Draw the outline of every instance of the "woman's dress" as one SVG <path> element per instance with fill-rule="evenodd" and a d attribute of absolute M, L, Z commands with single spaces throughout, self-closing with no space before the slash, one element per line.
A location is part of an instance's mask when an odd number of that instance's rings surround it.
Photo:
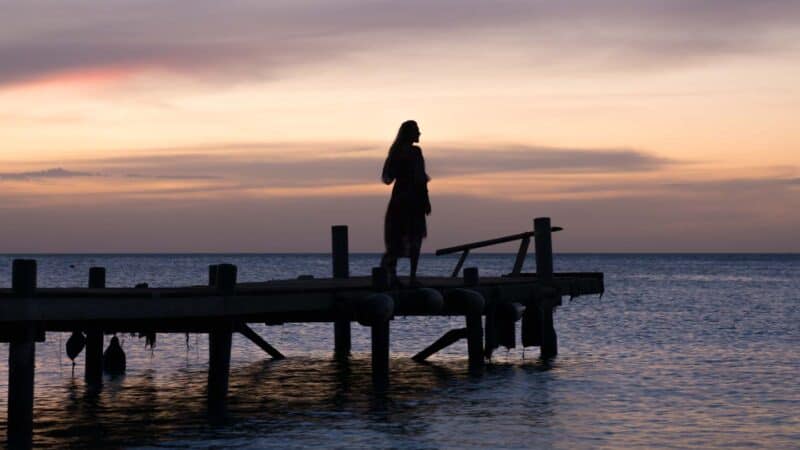
<path fill-rule="evenodd" d="M 394 185 L 391 198 L 386 212 L 384 228 L 384 238 L 387 254 L 397 257 L 409 257 L 412 245 L 416 245 L 427 236 L 426 219 L 426 213 L 430 213 L 430 203 L 427 186 L 429 178 L 426 173 L 424 159 L 420 147 L 410 145 L 392 150 L 385 162 L 383 169 L 383 180 L 387 185 L 394 181 Z"/>

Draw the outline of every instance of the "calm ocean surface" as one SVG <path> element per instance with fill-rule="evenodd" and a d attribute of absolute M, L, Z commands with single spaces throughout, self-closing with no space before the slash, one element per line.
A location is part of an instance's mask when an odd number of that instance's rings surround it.
<path fill-rule="evenodd" d="M 465 344 L 453 346 L 423 366 L 408 358 L 451 328 L 463 326 L 460 319 L 397 317 L 392 323 L 391 387 L 386 395 L 374 394 L 370 380 L 368 329 L 353 324 L 354 359 L 347 367 L 331 361 L 333 330 L 330 324 L 297 324 L 253 327 L 290 358 L 272 363 L 259 348 L 235 336 L 228 417 L 221 423 L 209 423 L 204 404 L 207 364 L 207 338 L 197 335 L 159 335 L 155 350 L 145 349 L 144 340 L 125 335 L 122 342 L 129 361 L 126 376 L 107 380 L 100 396 L 87 396 L 83 378 L 83 353 L 74 368 L 63 350 L 68 334 L 50 333 L 37 350 L 34 444 L 41 447 L 294 448 L 308 447 L 428 449 L 439 448 L 800 448 L 800 255 L 574 255 L 557 255 L 556 271 L 601 271 L 606 273 L 606 294 L 566 301 L 556 314 L 560 356 L 550 368 L 537 362 L 538 348 L 499 350 L 483 375 L 471 376 L 467 371 Z M 107 266 L 109 286 L 205 284 L 208 264 L 226 262 L 238 264 L 240 281 L 295 277 L 300 274 L 329 275 L 329 255 L 39 255 L 39 286 L 85 286 L 89 266 Z M 477 255 L 470 256 L 467 266 L 478 266 L 483 275 L 509 272 L 514 255 Z M 0 344 L 0 435 L 4 441 L 7 397 L 7 344 Z M 424 256 L 419 267 L 427 275 L 447 275 L 456 259 Z M 351 273 L 366 275 L 378 261 L 378 255 L 351 255 Z M 0 286 L 9 286 L 11 258 L 20 256 L 0 255 Z"/>

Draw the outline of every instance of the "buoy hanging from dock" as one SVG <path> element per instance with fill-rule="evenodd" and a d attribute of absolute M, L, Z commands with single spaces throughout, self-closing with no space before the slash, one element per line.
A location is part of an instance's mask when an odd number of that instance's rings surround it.
<path fill-rule="evenodd" d="M 67 355 L 73 363 L 73 367 L 75 364 L 75 358 L 82 352 L 85 347 L 86 341 L 85 337 L 82 332 L 74 331 L 68 339 L 66 343 L 66 349 Z"/>
<path fill-rule="evenodd" d="M 126 369 L 126 356 L 117 336 L 113 336 L 106 350 L 103 355 L 103 365 L 106 372 L 113 375 L 118 375 L 124 373 Z"/>

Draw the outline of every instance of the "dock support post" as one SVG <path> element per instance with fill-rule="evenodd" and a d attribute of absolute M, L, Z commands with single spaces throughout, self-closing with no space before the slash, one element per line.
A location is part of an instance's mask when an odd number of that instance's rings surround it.
<path fill-rule="evenodd" d="M 209 332 L 209 357 L 208 390 L 207 394 L 209 409 L 213 411 L 219 411 L 224 407 L 228 389 L 233 327 L 232 320 L 223 317 L 218 324 Z M 216 271 L 216 287 L 221 295 L 229 295 L 233 293 L 236 285 L 237 267 L 231 264 L 219 264 Z"/>
<path fill-rule="evenodd" d="M 542 321 L 541 324 L 542 336 L 541 340 L 540 355 L 542 359 L 548 359 L 557 356 L 557 335 L 554 326 L 553 316 L 554 308 L 548 304 L 543 306 L 540 315 Z"/>
<path fill-rule="evenodd" d="M 371 326 L 371 357 L 373 382 L 379 386 L 384 386 L 388 385 L 389 379 L 389 359 L 390 329 L 389 320 L 384 321 L 378 321 Z"/>
<path fill-rule="evenodd" d="M 547 284 L 552 281 L 553 275 L 552 232 L 550 218 L 543 217 L 534 219 L 534 230 L 537 272 L 537 278 Z M 541 335 L 540 350 L 543 360 L 557 356 L 557 337 L 553 323 L 553 311 L 556 301 L 557 292 L 548 292 L 544 299 L 539 299 L 539 315 Z"/>
<path fill-rule="evenodd" d="M 331 227 L 332 237 L 332 264 L 333 278 L 349 278 L 349 256 L 348 227 L 345 225 L 337 225 Z M 351 330 L 350 317 L 337 317 L 334 322 L 334 354 L 336 359 L 344 359 L 350 356 L 351 348 Z"/>
<path fill-rule="evenodd" d="M 35 357 L 35 337 L 36 331 L 32 322 L 26 322 L 15 326 L 14 332 L 9 344 L 9 363 L 7 433 L 7 441 L 9 448 L 32 448 Z M 12 289 L 17 301 L 24 301 L 34 295 L 36 288 L 36 261 L 28 259 L 15 259 L 12 264 Z"/>
<path fill-rule="evenodd" d="M 86 330 L 87 338 L 86 343 L 85 366 L 85 382 L 91 388 L 99 389 L 102 387 L 103 375 L 103 331 L 99 324 L 97 325 L 92 325 Z M 90 267 L 89 272 L 88 288 L 106 288 L 106 270 L 102 267 Z"/>
<path fill-rule="evenodd" d="M 474 368 L 483 366 L 484 362 L 483 335 L 483 327 L 481 314 L 470 313 L 466 315 L 467 341 L 469 366 Z"/>
<path fill-rule="evenodd" d="M 368 296 L 357 303 L 356 318 L 361 325 L 371 326 L 371 351 L 372 373 L 373 382 L 376 388 L 383 389 L 389 384 L 390 338 L 390 321 L 394 314 L 394 300 L 388 295 L 382 292 L 388 288 L 388 273 L 385 267 L 374 267 L 372 271 L 372 288 L 379 292 Z"/>
<path fill-rule="evenodd" d="M 208 396 L 209 408 L 213 410 L 217 410 L 224 405 L 228 390 L 229 373 L 232 341 L 232 326 L 218 325 L 213 331 L 209 333 L 209 361 L 208 384 Z"/>
<path fill-rule="evenodd" d="M 483 331 L 482 313 L 485 308 L 485 301 L 480 308 L 470 308 L 465 315 L 467 334 L 468 357 L 469 365 L 473 368 L 482 366 L 484 362 Z M 464 268 L 463 274 L 465 286 L 473 287 L 478 285 L 480 281 L 479 272 L 477 267 Z"/>

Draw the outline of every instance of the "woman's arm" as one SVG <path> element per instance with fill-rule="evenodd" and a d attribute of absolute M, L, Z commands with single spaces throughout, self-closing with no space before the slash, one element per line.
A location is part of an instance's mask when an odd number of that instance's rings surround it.
<path fill-rule="evenodd" d="M 428 189 L 427 185 L 430 180 L 430 176 L 426 172 L 425 163 L 421 148 L 418 148 L 419 152 L 420 166 L 421 173 L 423 180 L 422 180 L 424 195 L 424 200 L 425 214 L 430 216 L 431 212 L 431 206 Z"/>
<path fill-rule="evenodd" d="M 385 184 L 389 185 L 394 181 L 396 177 L 394 159 L 394 152 L 390 151 L 384 163 L 382 171 L 382 180 Z"/>

